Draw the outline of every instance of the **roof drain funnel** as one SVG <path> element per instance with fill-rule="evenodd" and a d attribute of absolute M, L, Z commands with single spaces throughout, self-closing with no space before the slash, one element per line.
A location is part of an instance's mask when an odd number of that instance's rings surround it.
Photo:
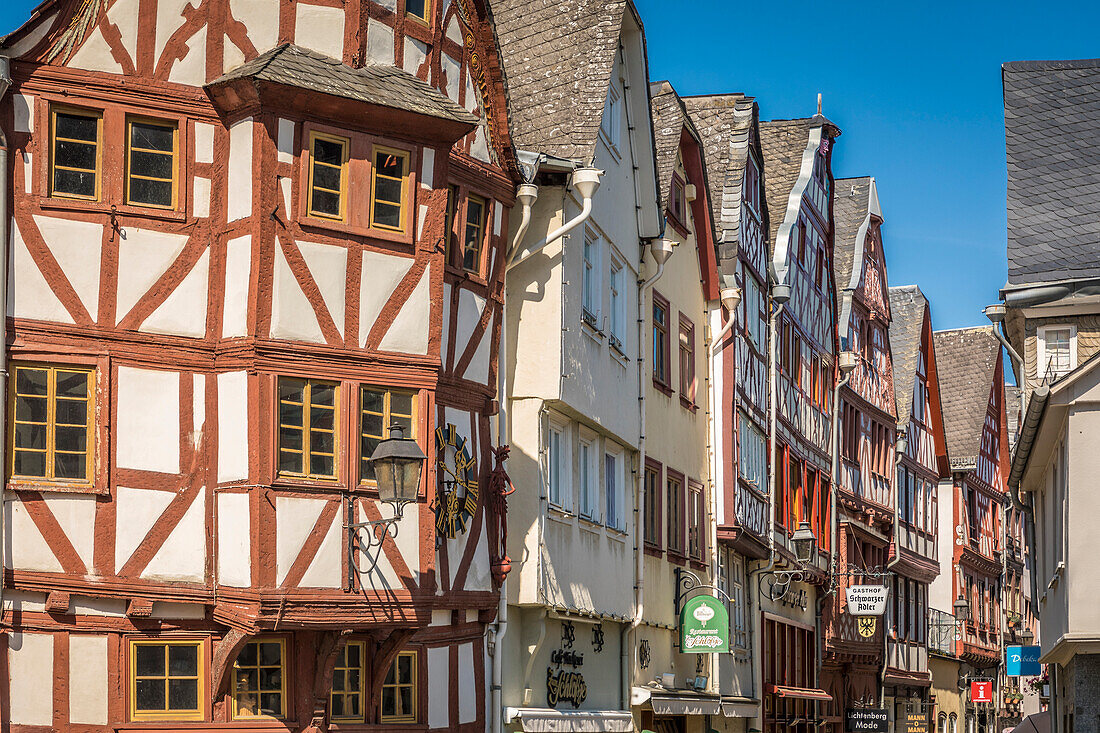
<path fill-rule="evenodd" d="M 588 219 L 592 212 L 592 200 L 600 185 L 600 181 L 604 171 L 591 167 L 577 168 L 572 175 L 572 186 L 582 197 L 582 208 L 580 213 L 575 217 L 547 235 L 544 239 L 528 248 L 522 257 L 517 257 L 520 250 L 516 249 L 512 254 L 507 267 L 513 267 L 519 264 L 549 244 L 559 239 Z"/>

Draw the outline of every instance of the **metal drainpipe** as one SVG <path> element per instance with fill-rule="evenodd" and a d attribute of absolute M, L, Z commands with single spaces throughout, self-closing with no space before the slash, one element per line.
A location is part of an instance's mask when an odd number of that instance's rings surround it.
<path fill-rule="evenodd" d="M 898 465 L 904 453 L 897 450 L 897 433 L 895 439 L 895 467 L 893 473 L 894 482 L 893 501 L 894 518 L 893 525 L 893 541 L 895 549 L 895 558 L 887 562 L 886 571 L 890 571 L 895 566 L 900 563 L 900 529 L 899 502 L 900 488 L 897 481 L 898 473 Z M 880 705 L 885 702 L 886 670 L 889 665 L 889 638 L 884 625 L 884 661 L 880 689 Z M 890 576 L 886 576 L 884 580 L 888 581 Z M 906 431 L 906 439 L 908 442 L 908 435 Z"/>
<path fill-rule="evenodd" d="M 6 379 L 7 375 L 6 344 L 6 313 L 7 268 L 8 256 L 0 257 L 0 435 L 6 435 Z M 0 128 L 0 243 L 6 248 L 9 242 L 8 231 L 9 212 L 8 207 L 8 140 Z M 5 505 L 4 482 L 0 478 L 0 617 L 3 612 L 3 553 L 7 540 L 4 529 L 4 509 Z M 2 101 L 11 83 L 9 57 L 0 56 L 0 101 Z M 6 465 L 5 445 L 0 441 L 0 465 Z"/>

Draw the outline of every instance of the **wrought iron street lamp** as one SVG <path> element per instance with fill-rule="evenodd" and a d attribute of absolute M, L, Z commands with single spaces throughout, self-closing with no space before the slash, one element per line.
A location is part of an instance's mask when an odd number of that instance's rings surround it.
<path fill-rule="evenodd" d="M 960 621 L 965 621 L 969 619 L 970 615 L 970 606 L 966 599 L 960 594 L 953 604 L 954 616 Z"/>
<path fill-rule="evenodd" d="M 380 502 L 392 506 L 393 515 L 382 519 L 346 524 L 345 528 L 349 531 L 348 553 L 349 585 L 354 588 L 356 582 L 361 582 L 361 575 L 373 572 L 379 561 L 383 544 L 387 536 L 396 538 L 398 531 L 398 522 L 402 519 L 405 506 L 417 500 L 422 473 L 427 457 L 415 439 L 405 438 L 401 427 L 395 424 L 390 426 L 389 437 L 378 444 L 370 458 L 375 477 Z M 366 566 L 360 568 L 358 558 L 361 553 L 366 560 Z"/>
<path fill-rule="evenodd" d="M 1029 628 L 1024 628 L 1018 635 L 1020 643 L 1024 646 L 1030 646 L 1033 642 L 1035 638 L 1033 633 Z"/>
<path fill-rule="evenodd" d="M 792 536 L 791 540 L 797 561 L 803 566 L 807 565 L 812 561 L 816 548 L 817 540 L 811 529 L 810 525 L 807 521 L 802 521 L 798 528 Z"/>

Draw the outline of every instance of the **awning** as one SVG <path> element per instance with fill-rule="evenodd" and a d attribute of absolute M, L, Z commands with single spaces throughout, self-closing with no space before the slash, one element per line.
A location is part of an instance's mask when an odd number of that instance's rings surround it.
<path fill-rule="evenodd" d="M 717 715 L 721 713 L 721 702 L 719 697 L 660 696 L 654 695 L 649 699 L 655 715 L 667 716 L 672 715 Z"/>
<path fill-rule="evenodd" d="M 505 711 L 505 722 L 511 723 L 518 719 L 522 731 L 526 733 L 632 733 L 634 729 L 632 713 L 623 711 L 564 711 L 542 708 L 521 708 L 507 707 Z"/>
<path fill-rule="evenodd" d="M 884 683 L 887 685 L 917 687 L 931 687 L 931 681 L 929 673 L 909 672 L 893 669 L 889 669 L 884 676 Z"/>
<path fill-rule="evenodd" d="M 804 688 L 775 685 L 771 685 L 767 691 L 781 698 L 823 701 L 827 702 L 833 699 L 831 695 L 823 690 L 812 688 Z"/>
<path fill-rule="evenodd" d="M 760 707 L 758 701 L 748 698 L 724 698 L 722 701 L 722 714 L 726 717 L 735 717 L 748 718 L 757 717 L 760 711 Z"/>

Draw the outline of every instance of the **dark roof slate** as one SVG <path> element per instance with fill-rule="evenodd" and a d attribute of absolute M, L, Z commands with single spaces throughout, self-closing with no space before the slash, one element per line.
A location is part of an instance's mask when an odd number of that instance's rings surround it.
<path fill-rule="evenodd" d="M 655 82 L 650 84 L 651 106 L 659 187 L 659 202 L 663 210 L 667 207 L 673 174 L 675 170 L 683 128 L 691 125 L 677 94 L 668 82 Z"/>
<path fill-rule="evenodd" d="M 760 123 L 760 134 L 763 157 L 765 192 L 768 209 L 771 213 L 768 240 L 769 251 L 774 252 L 776 236 L 786 211 L 790 194 L 797 180 L 804 152 L 808 143 L 810 131 L 814 125 L 813 117 L 795 120 L 765 121 Z"/>
<path fill-rule="evenodd" d="M 739 245 L 741 204 L 744 178 L 750 147 L 753 142 L 753 127 L 758 118 L 758 108 L 755 99 L 739 94 L 682 97 L 682 102 L 700 137 L 703 147 L 708 180 L 711 186 L 710 197 L 713 218 L 718 235 L 718 248 L 720 263 L 736 259 Z"/>
<path fill-rule="evenodd" d="M 970 469 L 974 467 L 980 450 L 981 436 L 997 363 L 1001 353 L 1001 343 L 994 337 L 992 325 L 935 332 L 933 335 L 947 447 L 951 469 Z"/>
<path fill-rule="evenodd" d="M 330 57 L 288 43 L 284 43 L 235 68 L 207 85 L 212 86 L 239 79 L 250 78 L 319 92 L 340 97 L 472 125 L 478 123 L 478 117 L 465 110 L 433 87 L 414 76 L 394 66 L 369 64 L 361 68 L 354 68 Z"/>
<path fill-rule="evenodd" d="M 889 342 L 893 367 L 894 389 L 898 423 L 907 423 L 912 413 L 912 403 L 927 305 L 927 300 L 917 285 L 888 287 L 889 304 L 892 317 L 889 327 Z"/>
<path fill-rule="evenodd" d="M 834 281 L 838 292 L 847 288 L 853 275 L 856 256 L 858 231 L 867 216 L 870 205 L 871 178 L 867 177 L 834 179 L 833 207 L 834 227 Z"/>
<path fill-rule="evenodd" d="M 509 103 L 509 121 L 513 141 L 519 148 L 588 163 L 592 161 L 618 46 L 627 0 L 489 0 L 490 15 L 496 31 Z"/>
<path fill-rule="evenodd" d="M 1009 287 L 1100 276 L 1100 145 L 1100 59 L 1069 61 L 1026 61 L 1007 63 L 1002 66 L 1007 165 L 1008 281 Z"/>
<path fill-rule="evenodd" d="M 1021 399 L 1021 391 L 1018 386 L 1010 385 L 1005 385 L 1005 404 L 1007 421 L 1006 426 L 1009 439 L 1009 451 L 1010 455 L 1014 450 L 1018 435 L 1022 404 Z"/>

